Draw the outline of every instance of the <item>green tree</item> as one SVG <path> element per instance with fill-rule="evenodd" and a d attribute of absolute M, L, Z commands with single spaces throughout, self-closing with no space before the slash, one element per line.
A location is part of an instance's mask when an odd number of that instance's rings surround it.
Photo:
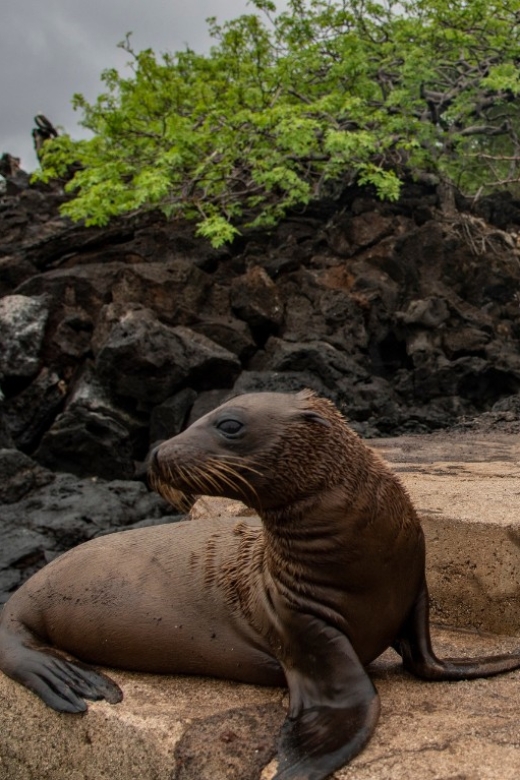
<path fill-rule="evenodd" d="M 81 166 L 66 187 L 76 195 L 62 210 L 74 219 L 85 219 L 88 224 L 103 224 L 116 215 L 139 208 L 160 207 L 166 214 L 196 219 L 199 232 L 217 246 L 232 239 L 242 224 L 274 225 L 288 210 L 353 182 L 373 184 L 381 198 L 397 199 L 403 177 L 448 183 L 468 193 L 514 184 L 520 179 L 520 2 L 511 0 L 423 0 L 372 2 L 365 0 L 291 0 L 280 14 L 271 0 L 252 0 L 255 12 L 219 26 L 215 19 L 208 20 L 214 44 L 207 56 L 185 51 L 157 56 L 150 50 L 135 52 L 129 35 L 121 45 L 131 59 L 130 77 L 109 69 L 102 74 L 105 90 L 91 105 L 80 94 L 74 97 L 75 106 L 83 112 L 82 124 L 95 134 L 91 140 L 74 141 L 66 135 L 46 144 L 41 177 L 62 176 L 73 162 Z"/>

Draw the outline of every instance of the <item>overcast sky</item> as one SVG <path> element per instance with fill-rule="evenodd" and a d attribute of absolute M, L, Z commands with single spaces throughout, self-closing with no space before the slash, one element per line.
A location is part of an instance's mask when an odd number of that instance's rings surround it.
<path fill-rule="evenodd" d="M 197 51 L 207 51 L 210 44 L 205 18 L 215 15 L 221 22 L 253 10 L 246 0 L 1 0 L 0 29 L 0 154 L 7 152 L 22 159 L 22 168 L 29 171 L 37 167 L 31 136 L 34 114 L 44 113 L 53 124 L 62 126 L 74 137 L 79 137 L 80 130 L 75 124 L 80 115 L 71 108 L 71 97 L 78 91 L 91 101 L 101 92 L 100 72 L 109 67 L 123 68 L 129 57 L 116 46 L 131 30 L 134 48 L 138 50 L 150 47 L 159 52 L 183 49 L 186 44 Z"/>

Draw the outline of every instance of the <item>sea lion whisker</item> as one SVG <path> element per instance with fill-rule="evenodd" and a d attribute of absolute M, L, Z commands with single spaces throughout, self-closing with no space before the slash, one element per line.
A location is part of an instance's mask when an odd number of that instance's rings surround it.
<path fill-rule="evenodd" d="M 189 477 L 196 486 L 199 492 L 204 495 L 214 493 L 218 495 L 221 490 L 221 486 L 217 480 L 212 477 L 211 473 L 209 473 L 205 463 L 204 469 L 192 470 L 190 472 Z"/>
<path fill-rule="evenodd" d="M 187 495 L 182 491 L 176 489 L 171 486 L 168 486 L 167 494 L 169 502 L 174 506 L 179 509 L 183 512 L 187 513 L 191 508 L 193 502 L 188 495 Z"/>
<path fill-rule="evenodd" d="M 254 489 L 250 482 L 237 470 L 231 467 L 233 466 L 226 462 L 217 461 L 215 464 L 221 470 L 235 477 L 246 485 L 250 490 L 254 491 Z M 254 472 L 260 474 L 260 472 Z"/>
<path fill-rule="evenodd" d="M 226 484 L 230 487 L 235 490 L 239 489 L 238 485 L 230 479 L 229 475 L 224 470 L 220 469 L 218 463 L 211 462 L 206 464 L 209 469 L 211 474 L 215 476 L 215 479 L 211 479 L 209 474 L 206 475 L 208 480 L 212 482 L 216 489 L 220 487 L 217 479 Z"/>
<path fill-rule="evenodd" d="M 241 485 L 231 479 L 229 475 L 221 471 L 217 471 L 214 473 L 218 474 L 218 479 L 219 477 L 221 483 L 227 485 L 233 490 L 244 496 L 244 491 Z"/>
<path fill-rule="evenodd" d="M 232 468 L 229 464 L 224 463 L 217 459 L 208 459 L 207 464 L 209 467 L 217 471 L 230 474 L 234 476 L 240 476 L 236 469 Z"/>
<path fill-rule="evenodd" d="M 250 498 L 251 493 L 258 499 L 258 495 L 256 490 L 252 484 L 241 474 L 227 463 L 212 459 L 207 459 L 214 469 L 219 471 L 222 480 L 224 480 L 224 474 L 229 478 L 233 477 L 238 481 L 233 484 L 228 482 L 228 484 L 235 489 L 248 501 Z M 241 485 L 237 484 L 240 482 L 244 483 Z M 246 493 L 245 488 L 250 492 Z"/>
<path fill-rule="evenodd" d="M 170 481 L 171 482 L 175 482 L 175 479 L 172 470 L 171 466 L 168 463 L 168 474 Z"/>
<path fill-rule="evenodd" d="M 190 487 L 194 486 L 197 487 L 193 478 L 193 473 L 180 464 L 176 464 L 176 469 L 180 478 L 181 482 L 190 486 Z M 173 474 L 172 479 L 173 481 Z"/>
<path fill-rule="evenodd" d="M 233 465 L 239 465 L 241 469 L 249 471 L 253 474 L 255 474 L 258 476 L 264 476 L 264 473 L 247 463 L 244 463 L 241 459 L 236 456 L 224 456 L 219 459 L 218 463 L 232 466 Z"/>
<path fill-rule="evenodd" d="M 200 482 L 205 485 L 205 492 L 208 492 L 208 487 L 217 492 L 221 489 L 219 483 L 210 470 L 205 468 L 204 473 L 200 474 Z"/>
<path fill-rule="evenodd" d="M 236 469 L 227 464 L 222 462 L 218 459 L 209 458 L 207 462 L 208 466 L 213 469 L 223 473 L 227 473 L 231 474 L 235 476 L 239 476 L 239 475 Z"/>
<path fill-rule="evenodd" d="M 208 489 L 212 487 L 216 490 L 218 490 L 218 483 L 212 480 L 204 468 L 204 471 L 200 470 L 198 471 L 194 470 L 190 472 L 190 476 L 199 489 L 202 494 L 208 494 Z"/>
<path fill-rule="evenodd" d="M 161 473 L 150 471 L 149 476 L 149 480 L 151 488 L 165 499 L 170 504 L 184 512 L 188 512 L 191 507 L 192 503 L 189 497 L 182 491 L 174 487 L 165 479 Z M 167 469 L 171 481 L 175 481 L 170 466 Z"/>

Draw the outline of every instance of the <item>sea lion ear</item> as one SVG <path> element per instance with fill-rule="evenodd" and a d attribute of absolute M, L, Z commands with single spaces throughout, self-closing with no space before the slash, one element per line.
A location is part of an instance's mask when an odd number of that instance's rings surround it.
<path fill-rule="evenodd" d="M 317 423 L 329 428 L 332 427 L 330 421 L 318 412 L 314 410 L 309 409 L 307 410 L 301 410 L 300 414 L 304 419 L 313 423 Z"/>

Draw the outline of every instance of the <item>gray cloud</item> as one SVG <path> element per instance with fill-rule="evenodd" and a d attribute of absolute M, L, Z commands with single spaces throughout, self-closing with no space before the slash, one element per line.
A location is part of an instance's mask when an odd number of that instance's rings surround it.
<path fill-rule="evenodd" d="M 207 51 L 210 42 L 205 19 L 215 15 L 221 22 L 252 10 L 245 0 L 123 0 L 3 0 L 0 30 L 0 153 L 7 152 L 22 159 L 22 166 L 27 170 L 35 169 L 36 161 L 32 146 L 31 132 L 34 114 L 42 112 L 55 124 L 63 127 L 76 138 L 84 133 L 77 126 L 78 114 L 73 111 L 70 102 L 74 93 L 79 92 L 92 101 L 101 90 L 100 73 L 108 67 L 123 69 L 128 58 L 116 45 L 131 30 L 133 45 L 138 50 L 150 47 L 159 52 L 183 49 L 186 44 L 198 51 Z"/>

